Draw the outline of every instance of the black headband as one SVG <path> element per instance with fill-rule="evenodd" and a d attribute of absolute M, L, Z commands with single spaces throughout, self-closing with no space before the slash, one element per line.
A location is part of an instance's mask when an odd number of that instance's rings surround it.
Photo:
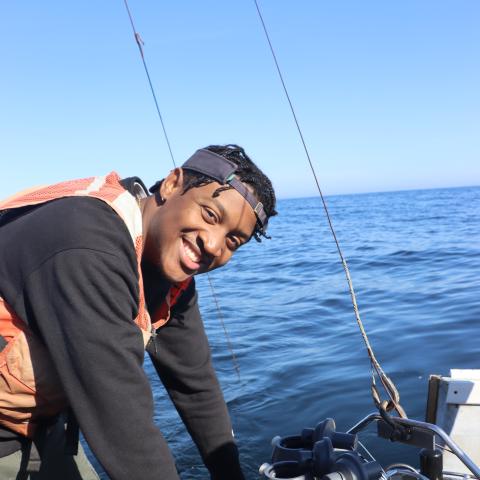
<path fill-rule="evenodd" d="M 222 185 L 227 184 L 239 192 L 251 206 L 263 233 L 265 233 L 268 222 L 267 216 L 264 210 L 263 206 L 239 179 L 235 176 L 236 164 L 222 156 L 205 149 L 199 149 L 182 165 L 183 169 L 194 171 L 210 177 Z M 157 182 L 154 186 L 149 189 L 151 193 L 156 190 L 161 182 Z"/>

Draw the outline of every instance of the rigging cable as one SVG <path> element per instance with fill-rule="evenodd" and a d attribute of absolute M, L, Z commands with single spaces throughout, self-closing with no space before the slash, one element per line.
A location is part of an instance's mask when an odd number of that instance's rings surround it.
<path fill-rule="evenodd" d="M 167 132 L 154 89 L 149 72 L 143 49 L 144 43 L 140 35 L 137 31 L 134 22 L 127 0 L 124 0 L 124 4 L 129 18 L 131 27 L 133 32 L 136 44 L 137 44 L 149 85 L 156 109 L 162 128 L 164 136 L 174 168 L 177 167 Z M 207 276 L 217 313 L 217 316 L 222 326 L 227 343 L 227 346 L 230 352 L 233 364 L 239 380 L 241 380 L 240 371 L 236 356 L 234 352 L 230 338 L 224 321 L 224 317 L 220 307 L 210 274 L 207 271 Z"/>
<path fill-rule="evenodd" d="M 144 43 L 140 35 L 136 30 L 134 23 L 133 18 L 131 14 L 127 0 L 124 0 L 124 2 L 129 18 L 132 29 L 136 43 L 138 47 L 139 51 L 150 88 L 156 108 L 157 113 L 163 130 L 165 140 L 167 144 L 172 162 L 175 168 L 176 164 L 164 122 L 159 106 L 153 85 L 151 79 L 145 58 L 143 49 Z"/>
<path fill-rule="evenodd" d="M 286 97 L 309 164 L 317 187 L 328 222 L 347 280 L 356 320 L 361 332 L 370 360 L 372 368 L 372 393 L 376 406 L 385 411 L 395 409 L 400 417 L 406 418 L 406 414 L 400 403 L 400 399 L 398 391 L 392 381 L 385 373 L 375 356 L 362 322 L 360 316 L 359 310 L 348 266 L 339 244 L 327 206 L 307 146 L 292 102 L 285 83 L 266 25 L 257 0 L 253 0 L 267 40 L 276 68 L 279 77 Z M 381 401 L 375 382 L 375 371 L 390 399 L 389 401 Z"/>

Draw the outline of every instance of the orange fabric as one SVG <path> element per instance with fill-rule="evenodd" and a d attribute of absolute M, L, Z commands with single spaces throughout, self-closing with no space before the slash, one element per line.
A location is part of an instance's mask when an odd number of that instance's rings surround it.
<path fill-rule="evenodd" d="M 160 306 L 155 313 L 155 317 L 152 325 L 155 330 L 165 325 L 168 321 L 170 317 L 170 309 L 175 305 L 178 300 L 180 296 L 188 287 L 191 281 L 191 278 L 188 278 L 187 280 L 171 287 L 164 302 Z"/>
<path fill-rule="evenodd" d="M 71 196 L 73 192 L 81 189 L 85 189 L 92 181 L 93 177 L 85 179 L 65 182 L 53 185 L 41 187 L 24 191 L 12 196 L 0 203 L 0 210 L 14 208 L 43 203 L 64 196 Z"/>
<path fill-rule="evenodd" d="M 0 334 L 7 343 L 0 353 L 0 424 L 27 437 L 32 437 L 38 424 L 42 418 L 51 416 L 63 410 L 68 405 L 62 391 L 59 387 L 60 383 L 48 352 L 42 342 L 31 333 L 27 325 L 18 318 L 10 307 L 0 297 Z"/>
<path fill-rule="evenodd" d="M 14 311 L 0 297 L 0 374 L 0 424 L 31 439 L 35 431 L 36 425 L 42 418 L 51 416 L 61 412 L 68 405 L 46 347 L 16 315 Z M 97 198 L 109 204 L 124 221 L 132 237 L 137 259 L 139 283 L 139 297 L 138 314 L 134 321 L 142 331 L 145 347 L 151 337 L 152 330 L 164 325 L 169 319 L 170 309 L 190 283 L 190 279 L 177 286 L 172 287 L 158 313 L 157 319 L 153 327 L 145 303 L 141 263 L 143 245 L 141 213 L 135 199 L 121 186 L 117 173 L 113 172 L 105 177 L 93 177 L 59 183 L 54 185 L 26 190 L 0 202 L 0 210 L 10 209 L 39 204 L 65 197 L 80 196 L 88 196 Z"/>

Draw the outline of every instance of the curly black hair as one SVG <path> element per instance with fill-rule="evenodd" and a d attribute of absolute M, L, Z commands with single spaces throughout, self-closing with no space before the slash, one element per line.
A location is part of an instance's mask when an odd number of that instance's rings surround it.
<path fill-rule="evenodd" d="M 275 193 L 271 182 L 267 176 L 260 170 L 248 156 L 243 148 L 234 144 L 226 145 L 212 145 L 205 148 L 205 149 L 222 156 L 236 164 L 238 166 L 235 173 L 240 181 L 251 186 L 256 197 L 263 205 L 264 210 L 268 218 L 277 215 L 277 211 L 275 210 L 276 202 Z M 184 193 L 190 189 L 203 186 L 211 183 L 215 181 L 210 177 L 194 171 L 184 169 L 183 182 Z M 261 241 L 261 236 L 269 238 L 258 221 L 252 236 L 258 241 Z M 229 184 L 217 189 L 214 194 L 216 197 L 221 191 L 233 188 Z"/>

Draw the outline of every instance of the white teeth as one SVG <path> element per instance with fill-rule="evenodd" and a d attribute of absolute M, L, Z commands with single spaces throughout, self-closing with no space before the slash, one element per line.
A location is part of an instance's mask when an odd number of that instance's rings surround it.
<path fill-rule="evenodd" d="M 196 263 L 197 263 L 200 261 L 200 257 L 190 246 L 187 242 L 184 242 L 184 249 L 186 254 L 189 258 L 191 260 Z"/>

